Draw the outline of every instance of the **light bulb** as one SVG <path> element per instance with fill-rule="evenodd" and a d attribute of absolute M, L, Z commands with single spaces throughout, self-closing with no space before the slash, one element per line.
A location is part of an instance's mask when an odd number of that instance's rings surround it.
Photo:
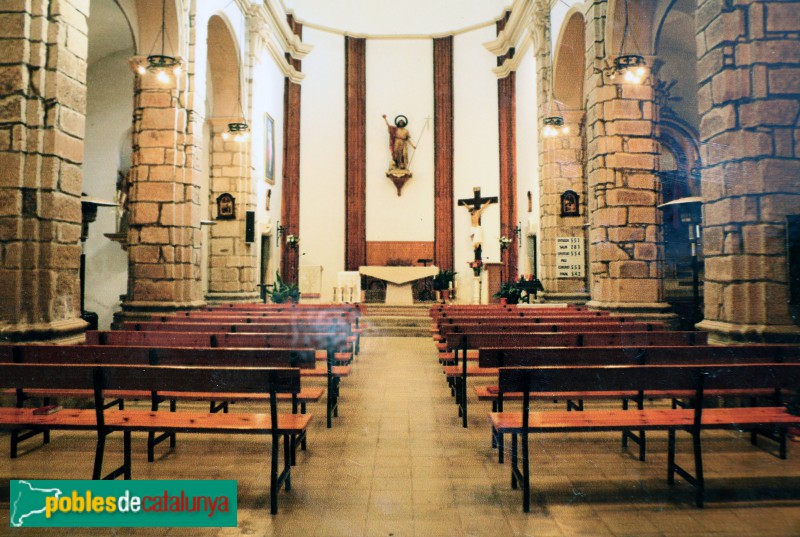
<path fill-rule="evenodd" d="M 221 136 L 222 136 L 222 139 L 226 141 L 229 140 L 230 136 L 230 133 L 228 132 L 223 132 Z"/>
<path fill-rule="evenodd" d="M 638 67 L 636 71 L 636 75 L 639 77 L 644 77 L 646 71 L 644 67 L 640 66 L 641 67 Z"/>
<path fill-rule="evenodd" d="M 552 126 L 548 125 L 546 125 L 543 130 L 543 135 L 546 137 L 554 137 L 558 134 L 556 130 Z"/>
<path fill-rule="evenodd" d="M 169 82 L 170 81 L 169 77 L 165 71 L 163 70 L 159 70 L 156 77 L 158 81 L 165 84 Z"/>
<path fill-rule="evenodd" d="M 569 134 L 569 127 L 565 125 L 565 126 L 562 127 L 562 134 L 565 135 Z"/>
<path fill-rule="evenodd" d="M 173 69 L 174 76 L 179 77 L 181 74 L 182 70 L 180 66 L 178 66 Z"/>
<path fill-rule="evenodd" d="M 147 70 L 146 69 L 143 65 L 139 65 L 137 68 L 137 71 L 139 75 L 143 75 L 146 74 Z"/>

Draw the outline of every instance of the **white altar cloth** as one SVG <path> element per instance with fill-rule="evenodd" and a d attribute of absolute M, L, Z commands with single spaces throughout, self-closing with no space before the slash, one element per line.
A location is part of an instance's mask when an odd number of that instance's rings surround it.
<path fill-rule="evenodd" d="M 439 268 L 435 266 L 422 267 L 400 266 L 362 266 L 358 268 L 361 274 L 385 281 L 387 285 L 385 303 L 397 305 L 413 304 L 412 282 L 424 278 L 438 274 Z"/>

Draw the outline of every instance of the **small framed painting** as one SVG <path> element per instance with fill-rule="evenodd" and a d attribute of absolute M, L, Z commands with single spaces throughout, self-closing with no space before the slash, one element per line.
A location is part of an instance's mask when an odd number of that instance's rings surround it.
<path fill-rule="evenodd" d="M 274 127 L 274 119 L 269 114 L 265 114 L 265 142 L 265 177 L 267 181 L 273 184 L 275 180 L 274 176 L 275 172 L 275 150 Z"/>

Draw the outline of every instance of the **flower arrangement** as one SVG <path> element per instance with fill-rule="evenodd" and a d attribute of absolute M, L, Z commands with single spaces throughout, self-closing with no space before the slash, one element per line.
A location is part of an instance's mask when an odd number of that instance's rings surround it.
<path fill-rule="evenodd" d="M 513 239 L 504 235 L 499 238 L 499 241 L 501 250 L 505 250 L 512 244 L 513 240 Z"/>
<path fill-rule="evenodd" d="M 298 303 L 300 296 L 299 287 L 294 284 L 286 284 L 281 278 L 277 271 L 275 274 L 275 282 L 271 290 L 267 290 L 266 293 L 271 299 L 271 303 L 283 303 L 287 302 Z"/>
<path fill-rule="evenodd" d="M 473 270 L 475 277 L 480 276 L 481 268 L 483 264 L 482 260 L 478 259 L 477 260 L 473 260 L 468 262 L 468 264 Z"/>
<path fill-rule="evenodd" d="M 286 237 L 286 244 L 291 248 L 295 249 L 298 247 L 299 243 L 299 237 L 296 235 L 292 234 L 288 234 Z"/>
<path fill-rule="evenodd" d="M 433 289 L 439 291 L 446 290 L 450 288 L 454 279 L 456 272 L 446 269 L 440 269 L 439 273 L 433 277 Z"/>

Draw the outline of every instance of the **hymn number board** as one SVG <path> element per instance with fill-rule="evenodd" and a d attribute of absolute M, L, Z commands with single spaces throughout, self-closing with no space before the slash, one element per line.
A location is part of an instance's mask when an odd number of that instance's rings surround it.
<path fill-rule="evenodd" d="M 557 278 L 584 278 L 584 239 L 581 237 L 556 237 Z"/>

